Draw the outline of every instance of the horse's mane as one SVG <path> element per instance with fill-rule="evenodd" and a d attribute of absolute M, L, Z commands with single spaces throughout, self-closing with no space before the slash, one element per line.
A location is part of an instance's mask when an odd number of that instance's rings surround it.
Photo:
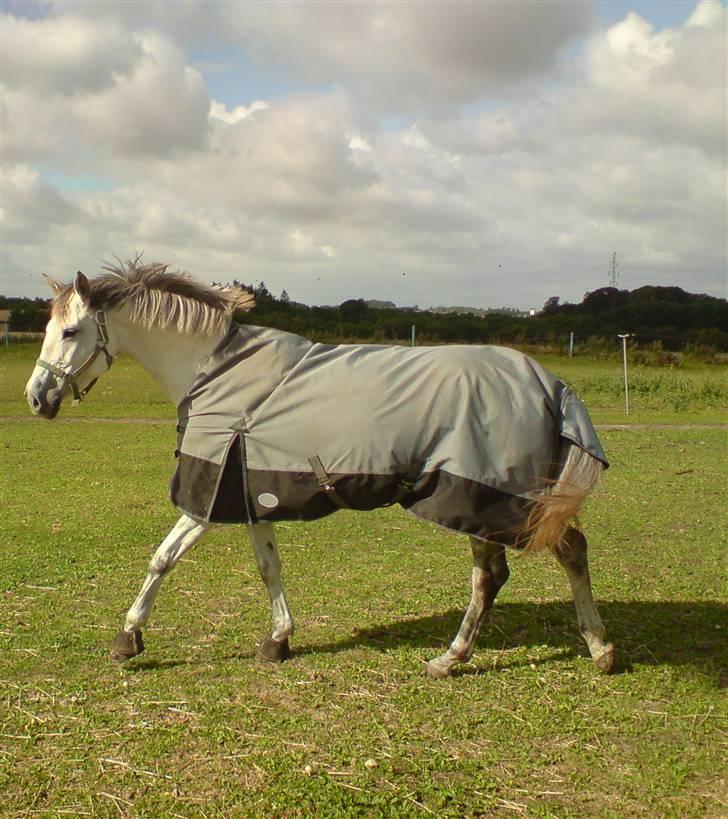
<path fill-rule="evenodd" d="M 90 288 L 89 306 L 96 311 L 128 306 L 131 320 L 148 329 L 174 327 L 181 333 L 191 335 L 211 335 L 225 328 L 235 310 L 250 310 L 254 305 L 254 296 L 242 287 L 220 287 L 207 285 L 182 272 L 170 272 L 167 265 L 159 263 L 141 264 L 138 258 L 125 262 L 118 261 L 117 265 L 107 264 L 102 267 L 107 273 L 89 280 Z M 62 286 L 52 304 L 52 315 L 63 316 L 74 291 L 73 284 Z"/>

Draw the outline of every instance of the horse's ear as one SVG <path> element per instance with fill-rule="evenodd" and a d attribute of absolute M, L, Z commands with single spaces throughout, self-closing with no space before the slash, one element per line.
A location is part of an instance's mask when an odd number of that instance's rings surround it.
<path fill-rule="evenodd" d="M 42 274 L 44 279 L 56 296 L 64 289 L 65 285 L 64 285 L 53 278 L 44 273 Z"/>
<path fill-rule="evenodd" d="M 75 292 L 83 302 L 88 302 L 90 297 L 90 284 L 86 276 L 80 271 L 78 271 L 75 276 L 73 284 L 74 290 Z"/>

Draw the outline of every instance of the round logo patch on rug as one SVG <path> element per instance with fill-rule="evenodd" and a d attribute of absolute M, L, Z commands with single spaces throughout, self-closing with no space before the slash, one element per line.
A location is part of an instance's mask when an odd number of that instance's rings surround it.
<path fill-rule="evenodd" d="M 274 494 L 265 492 L 258 496 L 258 501 L 260 505 L 266 508 L 273 509 L 278 505 L 279 501 L 277 497 Z"/>

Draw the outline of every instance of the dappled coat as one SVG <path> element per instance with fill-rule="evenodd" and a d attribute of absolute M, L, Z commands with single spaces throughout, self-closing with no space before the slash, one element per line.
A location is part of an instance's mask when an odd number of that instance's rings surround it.
<path fill-rule="evenodd" d="M 178 466 L 170 487 L 174 505 L 197 519 L 222 523 L 317 519 L 341 508 L 370 509 L 397 502 L 416 515 L 449 529 L 513 544 L 527 517 L 533 493 L 543 491 L 560 471 L 570 441 L 606 464 L 606 459 L 584 405 L 571 389 L 529 357 L 511 349 L 489 346 L 416 347 L 315 344 L 298 336 L 272 329 L 233 325 L 206 363 L 178 409 Z"/>

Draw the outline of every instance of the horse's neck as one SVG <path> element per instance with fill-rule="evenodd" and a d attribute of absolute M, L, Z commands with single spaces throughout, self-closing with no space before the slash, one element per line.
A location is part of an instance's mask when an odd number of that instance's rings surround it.
<path fill-rule="evenodd" d="M 174 329 L 146 329 L 125 319 L 124 315 L 118 315 L 115 324 L 118 348 L 135 358 L 160 385 L 176 406 L 186 395 L 199 372 L 202 365 L 218 344 L 225 334 L 224 330 L 210 336 L 197 336 L 180 334 Z"/>

